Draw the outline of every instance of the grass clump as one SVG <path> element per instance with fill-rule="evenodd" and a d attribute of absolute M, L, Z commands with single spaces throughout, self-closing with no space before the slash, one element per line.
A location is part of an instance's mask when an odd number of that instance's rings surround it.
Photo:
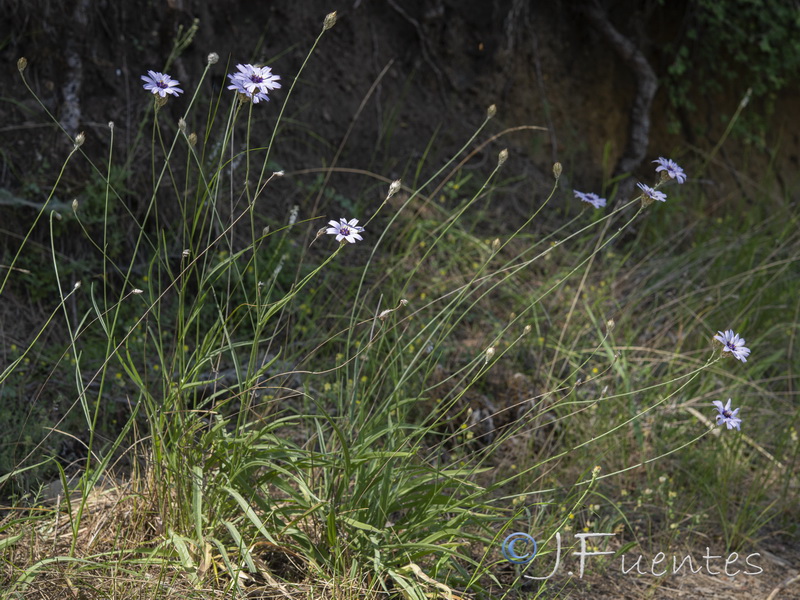
<path fill-rule="evenodd" d="M 84 160 L 94 173 L 88 209 L 78 201 L 67 223 L 44 205 L 7 267 L 0 294 L 21 293 L 18 271 L 43 223 L 50 233 L 50 316 L 12 352 L 0 378 L 3 394 L 18 397 L 28 378 L 25 359 L 42 348 L 46 334 L 64 342 L 51 355 L 51 393 L 64 395 L 59 421 L 9 465 L 0 482 L 12 502 L 1 525 L 2 583 L 10 598 L 39 593 L 200 598 L 239 597 L 357 598 L 518 597 L 520 593 L 552 594 L 564 581 L 530 583 L 525 575 L 546 573 L 562 534 L 606 530 L 611 550 L 675 538 L 682 528 L 721 532 L 727 549 L 751 543 L 792 504 L 791 470 L 797 457 L 796 410 L 788 404 L 793 351 L 765 350 L 798 310 L 786 277 L 797 270 L 798 232 L 776 215 L 733 237 L 722 222 L 709 243 L 691 245 L 708 232 L 688 204 L 675 163 L 635 199 L 615 198 L 565 208 L 566 219 L 556 224 L 545 209 L 559 200 L 560 164 L 548 195 L 514 231 L 485 225 L 508 155 L 504 149 L 484 177 L 462 171 L 495 111 L 453 157 L 425 179 L 426 164 L 408 167 L 413 186 L 363 171 L 365 197 L 352 200 L 326 187 L 327 177 L 310 181 L 280 168 L 271 157 L 295 83 L 288 86 L 265 146 L 251 135 L 280 79 L 265 66 L 241 65 L 228 78 L 233 94 L 204 100 L 200 81 L 189 102 L 168 74 L 151 72 L 147 85 L 153 96 L 147 201 L 132 210 L 123 190 L 140 188 L 130 164 L 118 167 L 112 154 L 98 167 L 78 138 L 66 161 Z M 100 277 L 66 284 L 64 262 L 56 248 L 59 227 L 82 237 Z M 329 216 L 259 210 L 291 187 L 310 198 L 364 213 Z M 740 365 L 710 339 L 717 329 L 746 330 L 754 356 Z M 731 396 L 752 433 L 715 429 L 711 402 Z M 515 531 L 533 532 L 539 544 L 536 557 L 514 546 L 511 562 L 502 541 Z M 82 451 L 70 465 L 52 452 L 57 437 L 74 439 Z M 39 493 L 26 476 L 46 465 L 59 482 Z M 755 435 L 782 411 L 784 428 L 769 442 Z M 178 102 L 186 110 L 176 121 L 166 114 Z M 674 496 L 672 487 L 694 490 L 692 498 Z M 784 485 L 783 504 L 766 490 Z M 693 227 L 669 227 L 668 219 L 691 221 Z M 771 402 L 758 409 L 754 395 Z"/>

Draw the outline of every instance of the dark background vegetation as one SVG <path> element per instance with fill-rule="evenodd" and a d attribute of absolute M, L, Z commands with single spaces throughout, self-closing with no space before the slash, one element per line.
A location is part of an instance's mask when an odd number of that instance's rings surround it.
<path fill-rule="evenodd" d="M 749 210 L 768 211 L 772 202 L 797 202 L 800 99 L 797 86 L 800 45 L 795 2 L 583 2 L 351 0 L 341 3 L 312 1 L 149 2 L 2 0 L 0 86 L 0 264 L 7 266 L 54 182 L 72 143 L 65 134 L 86 133 L 85 153 L 100 165 L 109 154 L 109 121 L 114 121 L 114 183 L 135 215 L 145 209 L 150 187 L 150 133 L 143 120 L 152 103 L 139 78 L 147 70 L 166 71 L 180 80 L 186 95 L 167 104 L 164 122 L 182 115 L 211 51 L 222 57 L 200 89 L 201 98 L 227 93 L 224 75 L 243 62 L 270 64 L 283 81 L 272 102 L 255 110 L 254 138 L 266 144 L 284 96 L 329 11 L 338 10 L 338 23 L 323 39 L 297 86 L 272 152 L 273 166 L 288 172 L 280 190 L 261 209 L 263 220 L 284 219 L 296 203 L 303 218 L 350 211 L 380 198 L 378 192 L 358 178 L 334 173 L 322 205 L 314 200 L 321 173 L 341 148 L 337 166 L 373 171 L 382 177 L 411 179 L 416 168 L 432 173 L 477 128 L 491 103 L 499 109 L 487 135 L 525 124 L 547 129 L 507 134 L 478 154 L 478 163 L 492 165 L 500 148 L 510 148 L 507 172 L 514 175 L 497 198 L 487 232 L 514 228 L 549 191 L 553 161 L 561 161 L 566 169 L 559 203 L 568 202 L 571 187 L 612 193 L 611 179 L 630 147 L 630 131 L 642 125 L 630 111 L 640 93 L 638 74 L 586 14 L 599 8 L 610 26 L 644 57 L 658 81 L 645 132 L 648 144 L 632 173 L 648 180 L 656 156 L 673 157 L 686 167 L 702 201 L 698 208 L 711 218 Z M 43 423 L 57 420 L 70 401 L 40 395 L 45 381 L 52 379 L 50 348 L 64 348 L 64 340 L 46 339 L 19 380 L 0 386 L 0 470 L 8 471 L 29 451 Z M 27 250 L 0 301 L 0 364 L 7 364 L 14 347 L 25 347 L 57 299 L 51 280 L 48 229 L 45 222 L 34 232 Z M 69 219 L 71 199 L 78 198 L 87 222 L 102 215 L 102 183 L 83 160 L 69 165 L 50 205 L 65 216 L 55 229 L 64 282 L 91 281 L 103 276 Z M 61 125 L 53 124 L 23 86 L 15 65 L 20 55 L 29 59 L 26 75 L 38 97 Z M 749 87 L 753 96 L 723 146 L 717 145 Z M 47 449 L 69 462 L 78 452 L 67 440 Z M 115 229 L 110 242 L 122 249 L 133 240 L 135 232 Z M 205 113 L 196 110 L 187 127 L 205 135 Z M 170 207 L 161 207 L 168 222 Z"/>

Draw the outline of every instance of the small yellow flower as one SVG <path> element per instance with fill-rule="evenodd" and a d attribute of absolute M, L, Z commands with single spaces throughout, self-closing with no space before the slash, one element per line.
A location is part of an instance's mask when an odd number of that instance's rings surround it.
<path fill-rule="evenodd" d="M 599 369 L 595 367 L 591 369 L 593 374 L 597 374 L 599 373 Z"/>
<path fill-rule="evenodd" d="M 574 519 L 575 517 L 576 516 L 572 513 L 571 512 L 568 516 L 569 519 Z"/>
<path fill-rule="evenodd" d="M 369 378 L 365 375 L 360 377 L 360 382 L 363 383 L 367 383 L 368 379 Z"/>
<path fill-rule="evenodd" d="M 331 384 L 327 382 L 323 385 L 323 388 L 324 392 L 329 392 L 332 388 Z"/>
<path fill-rule="evenodd" d="M 428 295 L 424 292 L 421 292 L 419 296 L 419 297 L 421 300 L 425 300 L 427 296 Z"/>
<path fill-rule="evenodd" d="M 157 372 L 158 371 L 160 370 L 160 365 L 156 364 L 154 364 L 152 368 L 153 368 L 153 370 Z"/>

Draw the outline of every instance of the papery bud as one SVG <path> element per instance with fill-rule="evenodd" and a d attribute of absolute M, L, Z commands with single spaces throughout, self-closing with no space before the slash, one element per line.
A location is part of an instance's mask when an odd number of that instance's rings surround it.
<path fill-rule="evenodd" d="M 109 129 L 113 132 L 115 125 L 113 121 L 109 121 L 108 124 Z"/>
<path fill-rule="evenodd" d="M 592 477 L 595 478 L 598 476 L 601 471 L 601 467 L 599 466 L 595 466 L 592 470 Z"/>
<path fill-rule="evenodd" d="M 193 132 L 188 135 L 187 138 L 188 143 L 192 146 L 195 146 L 197 143 L 197 134 Z"/>
<path fill-rule="evenodd" d="M 185 134 L 187 125 L 185 119 L 181 118 L 180 118 L 178 122 L 178 127 L 181 132 Z"/>
<path fill-rule="evenodd" d="M 614 319 L 611 319 L 607 321 L 607 332 L 611 332 L 614 328 L 615 327 L 615 323 Z"/>
<path fill-rule="evenodd" d="M 498 251 L 500 247 L 501 243 L 499 239 L 500 238 L 495 238 L 495 239 L 492 243 L 492 251 L 493 253 Z"/>
<path fill-rule="evenodd" d="M 562 173 L 562 165 L 560 162 L 556 162 L 553 166 L 553 172 L 555 179 L 559 179 Z"/>
<path fill-rule="evenodd" d="M 401 180 L 399 179 L 392 182 L 389 187 L 389 191 L 387 197 L 387 199 L 392 197 L 395 194 L 401 189 Z"/>
<path fill-rule="evenodd" d="M 24 57 L 20 57 L 17 62 L 17 67 L 20 73 L 21 73 L 26 69 L 28 62 L 26 58 Z"/>
<path fill-rule="evenodd" d="M 335 10 L 334 12 L 330 13 L 325 17 L 323 27 L 323 31 L 331 29 L 335 25 L 337 18 L 337 14 Z"/>
<path fill-rule="evenodd" d="M 493 118 L 496 114 L 497 109 L 495 104 L 493 104 L 488 107 L 487 112 L 487 119 L 489 119 Z"/>
<path fill-rule="evenodd" d="M 74 148 L 77 149 L 81 146 L 82 146 L 85 141 L 85 136 L 84 132 L 80 132 L 76 137 L 74 143 Z"/>
<path fill-rule="evenodd" d="M 285 174 L 284 170 L 278 170 L 280 171 L 273 172 L 273 175 L 277 177 L 283 177 Z"/>
<path fill-rule="evenodd" d="M 262 229 L 262 236 L 266 236 L 269 234 L 270 230 L 270 226 L 268 225 Z"/>
<path fill-rule="evenodd" d="M 210 65 L 216 64 L 219 60 L 219 56 L 216 52 L 212 52 L 208 54 L 207 60 L 207 64 Z"/>
<path fill-rule="evenodd" d="M 748 88 L 745 95 L 740 102 L 740 105 L 739 105 L 741 109 L 745 108 L 748 104 L 750 100 L 752 93 L 752 88 Z"/>
<path fill-rule="evenodd" d="M 527 334 L 531 332 L 532 328 L 532 326 L 530 325 L 526 325 L 523 331 L 523 334 Z"/>
<path fill-rule="evenodd" d="M 393 311 L 392 309 L 387 309 L 383 311 L 378 315 L 378 319 L 382 320 L 382 321 L 386 319 Z"/>
<path fill-rule="evenodd" d="M 76 290 L 80 288 L 81 286 L 81 281 L 79 280 L 80 281 L 76 281 L 73 287 L 74 290 Z"/>
<path fill-rule="evenodd" d="M 401 299 L 400 301 L 400 305 L 405 306 L 408 304 L 408 300 L 406 299 Z"/>
<path fill-rule="evenodd" d="M 138 295 L 143 293 L 143 290 L 138 288 L 136 288 L 132 290 L 131 293 L 135 295 Z"/>
<path fill-rule="evenodd" d="M 74 212 L 77 212 L 79 205 L 77 198 L 72 200 L 72 208 Z"/>
<path fill-rule="evenodd" d="M 486 350 L 485 355 L 485 362 L 487 363 L 492 359 L 495 354 L 495 349 L 494 347 L 490 347 Z"/>
<path fill-rule="evenodd" d="M 181 254 L 184 259 L 189 257 L 191 255 L 191 251 L 188 249 L 184 249 Z"/>
<path fill-rule="evenodd" d="M 508 151 L 507 149 L 503 149 L 499 154 L 498 159 L 498 167 L 502 166 L 507 159 L 508 157 Z"/>

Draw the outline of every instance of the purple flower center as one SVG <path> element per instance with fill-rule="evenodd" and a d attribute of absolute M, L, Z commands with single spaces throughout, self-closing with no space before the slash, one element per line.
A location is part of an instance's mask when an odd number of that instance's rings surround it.
<path fill-rule="evenodd" d="M 736 350 L 736 345 L 731 341 L 727 343 L 727 347 L 732 351 Z"/>
<path fill-rule="evenodd" d="M 254 83 L 258 84 L 263 83 L 264 79 L 258 75 L 254 74 L 250 76 L 250 80 Z"/>
<path fill-rule="evenodd" d="M 351 234 L 350 228 L 346 226 L 342 226 L 339 231 L 340 235 L 347 236 Z"/>
<path fill-rule="evenodd" d="M 723 409 L 722 414 L 725 418 L 731 418 L 732 416 L 732 412 L 728 410 L 724 410 Z"/>
<path fill-rule="evenodd" d="M 169 87 L 165 80 L 162 78 L 156 81 L 156 86 L 163 89 L 167 89 Z"/>

